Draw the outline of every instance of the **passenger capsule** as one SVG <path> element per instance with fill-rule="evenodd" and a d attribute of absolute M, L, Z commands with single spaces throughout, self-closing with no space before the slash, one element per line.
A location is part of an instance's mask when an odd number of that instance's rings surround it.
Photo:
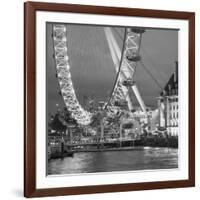
<path fill-rule="evenodd" d="M 124 80 L 122 83 L 122 85 L 126 87 L 130 87 L 134 85 L 136 83 L 131 79 L 127 79 L 128 80 Z"/>
<path fill-rule="evenodd" d="M 129 54 L 125 57 L 130 61 L 133 62 L 137 62 L 141 60 L 141 56 L 140 55 L 136 53 L 131 53 L 133 54 Z"/>
<path fill-rule="evenodd" d="M 135 27 L 130 29 L 132 33 L 133 32 L 139 34 L 141 34 L 145 32 L 145 29 L 140 27 Z"/>

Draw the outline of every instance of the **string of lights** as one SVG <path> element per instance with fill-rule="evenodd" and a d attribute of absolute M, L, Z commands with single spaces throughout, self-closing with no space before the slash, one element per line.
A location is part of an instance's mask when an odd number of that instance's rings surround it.
<path fill-rule="evenodd" d="M 54 51 L 54 55 L 56 63 L 56 70 L 57 68 L 56 74 L 59 83 L 62 96 L 64 100 L 66 106 L 69 111 L 70 111 L 73 118 L 76 119 L 77 123 L 81 124 L 82 125 L 87 125 L 91 123 L 91 120 L 92 114 L 84 109 L 80 104 L 76 96 L 71 77 L 69 59 L 67 52 L 68 51 L 67 44 L 67 30 L 65 25 L 53 25 L 53 37 Z"/>

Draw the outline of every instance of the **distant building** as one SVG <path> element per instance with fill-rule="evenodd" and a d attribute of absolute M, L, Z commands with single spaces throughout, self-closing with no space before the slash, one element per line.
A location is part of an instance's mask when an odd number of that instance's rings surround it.
<path fill-rule="evenodd" d="M 179 107 L 178 101 L 179 103 L 178 96 L 178 62 L 175 62 L 175 70 L 173 74 L 171 76 L 169 80 L 158 98 L 159 121 L 159 126 L 162 127 L 166 128 L 167 131 L 169 135 L 174 136 L 178 136 L 179 130 L 178 124 L 179 122 Z"/>

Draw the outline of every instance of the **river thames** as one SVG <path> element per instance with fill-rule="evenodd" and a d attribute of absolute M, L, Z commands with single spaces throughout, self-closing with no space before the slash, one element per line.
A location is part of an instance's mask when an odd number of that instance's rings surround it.
<path fill-rule="evenodd" d="M 165 169 L 169 169 L 178 168 L 178 149 L 172 148 L 166 148 L 142 147 L 140 148 L 136 148 L 132 150 L 122 151 L 115 151 L 93 152 L 85 152 L 75 153 L 73 157 L 66 157 L 62 159 L 53 159 L 48 161 L 48 175 L 65 174 L 89 173 L 102 172 L 123 171 L 142 170 Z"/>

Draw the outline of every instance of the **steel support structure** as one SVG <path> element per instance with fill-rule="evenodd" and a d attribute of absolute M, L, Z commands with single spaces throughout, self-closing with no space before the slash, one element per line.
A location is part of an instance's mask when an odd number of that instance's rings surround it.
<path fill-rule="evenodd" d="M 120 66 L 120 59 L 122 59 L 121 65 L 120 74 L 118 78 L 118 81 L 116 82 L 115 89 L 111 95 L 111 98 L 115 100 L 116 96 L 115 97 L 115 92 L 119 90 L 119 87 L 123 93 L 123 95 L 121 95 L 121 98 L 125 97 L 128 104 L 129 109 L 130 111 L 133 107 L 129 94 L 129 90 L 122 84 L 124 80 L 131 79 L 132 79 L 136 69 L 137 63 L 140 59 L 139 53 L 142 34 L 143 33 L 137 32 L 139 33 L 135 32 L 130 28 L 127 29 L 125 37 L 125 48 L 121 51 L 117 42 L 112 32 L 111 28 L 107 27 L 104 30 L 113 61 L 115 66 L 115 71 L 117 72 Z M 138 89 L 135 83 L 131 86 L 130 87 L 131 89 L 135 95 L 138 102 L 141 108 L 145 115 L 147 115 L 146 111 L 146 107 Z M 134 55 L 136 56 L 132 58 L 131 58 L 127 56 Z"/>

